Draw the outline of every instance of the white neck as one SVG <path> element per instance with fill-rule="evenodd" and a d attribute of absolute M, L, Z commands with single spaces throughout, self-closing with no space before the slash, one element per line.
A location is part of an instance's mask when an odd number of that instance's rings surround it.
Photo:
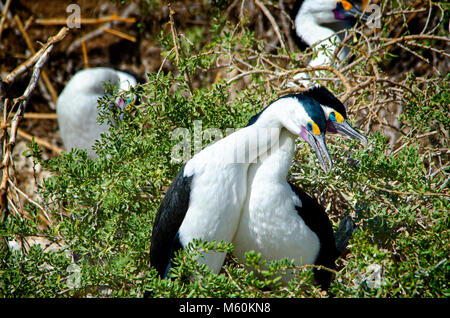
<path fill-rule="evenodd" d="M 296 136 L 295 136 L 285 129 L 282 129 L 279 138 L 279 145 L 273 147 L 266 153 L 261 155 L 258 159 L 257 163 L 251 165 L 249 169 L 248 179 L 250 184 L 254 183 L 258 184 L 262 182 L 274 182 L 285 183 L 293 158 L 295 151 L 295 142 Z"/>
<path fill-rule="evenodd" d="M 257 158 L 278 144 L 280 132 L 280 128 L 274 127 L 262 127 L 256 124 L 241 129 L 212 145 L 204 149 L 205 154 L 210 161 L 221 162 L 227 164 L 241 164 L 246 163 L 248 164 L 256 162 Z"/>
<path fill-rule="evenodd" d="M 295 20 L 296 33 L 300 37 L 310 46 L 311 46 L 318 42 L 322 41 L 327 38 L 332 36 L 335 32 L 331 29 L 318 24 L 314 17 L 308 14 L 302 14 L 302 11 L 300 11 Z"/>
<path fill-rule="evenodd" d="M 189 176 L 195 173 L 201 172 L 206 165 L 212 165 L 224 167 L 230 165 L 249 165 L 256 162 L 257 158 L 279 144 L 279 140 L 280 132 L 283 126 L 278 118 L 277 113 L 269 107 L 260 118 L 254 124 L 238 130 L 224 138 L 208 146 L 194 156 L 187 164 L 185 168 L 185 176 Z"/>
<path fill-rule="evenodd" d="M 318 44 L 317 48 L 324 47 L 326 52 L 322 49 L 318 52 L 318 56 L 309 62 L 309 66 L 329 65 L 332 57 L 340 41 L 346 35 L 343 33 L 335 34 L 337 32 L 351 27 L 351 23 L 348 21 L 333 20 L 332 17 L 325 17 L 325 20 L 330 19 L 326 26 L 319 21 L 320 19 L 321 13 L 326 14 L 325 12 L 311 14 L 309 7 L 302 7 L 297 15 L 295 19 L 296 32 L 298 36 L 302 38 L 304 42 L 311 46 Z M 339 53 L 338 57 L 340 60 L 344 59 L 349 52 L 349 48 L 343 48 Z"/>
<path fill-rule="evenodd" d="M 334 43 L 339 43 L 339 38 L 332 29 L 322 26 L 317 23 L 314 18 L 309 15 L 303 15 L 300 13 L 296 19 L 296 31 L 299 36 L 310 46 L 317 44 L 318 49 L 324 47 L 325 51 L 322 49 L 319 50 L 317 57 L 310 62 L 310 66 L 325 65 L 330 63 L 330 58 L 334 53 L 336 49 L 336 45 Z"/>

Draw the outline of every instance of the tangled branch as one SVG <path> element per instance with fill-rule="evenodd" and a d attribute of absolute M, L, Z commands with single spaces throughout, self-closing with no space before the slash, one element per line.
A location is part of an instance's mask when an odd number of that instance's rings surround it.
<path fill-rule="evenodd" d="M 22 96 L 14 99 L 11 109 L 17 109 L 14 116 L 8 124 L 7 120 L 8 108 L 10 109 L 9 100 L 5 98 L 3 112 L 4 116 L 3 121 L 3 134 L 2 138 L 4 144 L 3 149 L 4 151 L 1 165 L 2 173 L 2 178 L 0 186 L 0 219 L 4 220 L 8 214 L 8 201 L 7 197 L 8 191 L 8 182 L 10 178 L 9 172 L 13 150 L 15 145 L 20 122 L 23 117 L 30 97 L 36 86 L 42 70 L 50 55 L 56 43 L 62 40 L 67 34 L 69 29 L 65 27 L 55 36 L 50 38 L 46 44 L 28 60 L 25 64 L 18 67 L 5 78 L 6 83 L 11 83 L 20 74 L 24 72 L 35 62 L 30 80 Z M 10 128 L 9 134 L 6 129 Z"/>

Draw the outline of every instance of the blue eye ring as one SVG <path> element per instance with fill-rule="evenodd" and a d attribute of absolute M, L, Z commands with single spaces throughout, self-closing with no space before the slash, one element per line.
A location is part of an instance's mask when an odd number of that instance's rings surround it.
<path fill-rule="evenodd" d="M 306 126 L 306 127 L 310 132 L 313 128 L 313 126 L 311 122 L 308 122 Z"/>
<path fill-rule="evenodd" d="M 329 116 L 329 119 L 332 121 L 336 121 L 336 116 L 335 112 L 331 112 Z"/>

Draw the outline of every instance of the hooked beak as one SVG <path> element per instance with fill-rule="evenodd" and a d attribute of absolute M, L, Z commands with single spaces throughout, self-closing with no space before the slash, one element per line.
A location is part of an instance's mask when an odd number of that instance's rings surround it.
<path fill-rule="evenodd" d="M 334 128 L 335 128 L 337 133 L 345 134 L 346 135 L 352 138 L 357 139 L 363 143 L 363 144 L 367 144 L 367 138 L 363 135 L 358 132 L 345 120 L 341 123 L 333 122 Z"/>
<path fill-rule="evenodd" d="M 328 152 L 325 141 L 325 137 L 324 134 L 316 135 L 308 131 L 307 136 L 307 141 L 311 146 L 314 150 L 324 171 L 328 172 L 332 169 L 333 164 L 332 160 Z M 327 160 L 328 164 L 326 164 L 325 157 Z"/>

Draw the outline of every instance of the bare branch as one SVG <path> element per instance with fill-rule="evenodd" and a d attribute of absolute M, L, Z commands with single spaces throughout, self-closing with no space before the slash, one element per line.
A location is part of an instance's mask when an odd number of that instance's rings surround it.
<path fill-rule="evenodd" d="M 260 8 L 271 24 L 278 38 L 280 44 L 283 50 L 286 50 L 286 46 L 284 42 L 283 38 L 280 32 L 280 29 L 275 19 L 267 8 L 261 1 L 257 0 L 255 0 L 255 4 Z"/>
<path fill-rule="evenodd" d="M 4 123 L 5 125 L 3 137 L 5 141 L 3 157 L 3 160 L 1 164 L 2 170 L 2 178 L 0 186 L 0 216 L 3 221 L 6 218 L 8 213 L 7 196 L 8 191 L 9 169 L 13 150 L 16 142 L 16 138 L 20 121 L 23 116 L 30 97 L 37 84 L 43 68 L 49 57 L 55 43 L 62 40 L 68 32 L 68 29 L 64 27 L 57 35 L 49 39 L 45 48 L 46 49 L 40 51 L 37 60 L 33 68 L 33 72 L 30 79 L 29 83 L 22 96 L 14 99 L 13 108 L 18 108 L 10 123 L 11 124 L 8 142 L 6 144 L 7 136 L 7 127 L 6 123 L 8 107 L 8 99 L 5 100 L 4 109 Z"/>

